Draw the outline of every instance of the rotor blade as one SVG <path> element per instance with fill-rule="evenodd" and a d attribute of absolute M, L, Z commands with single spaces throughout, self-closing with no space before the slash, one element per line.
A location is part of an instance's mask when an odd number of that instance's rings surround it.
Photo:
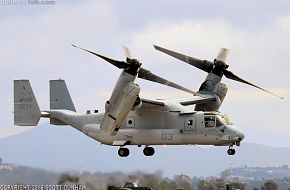
<path fill-rule="evenodd" d="M 131 59 L 132 58 L 130 50 L 125 46 L 123 46 L 123 50 L 125 55 L 127 56 L 125 57 Z"/>
<path fill-rule="evenodd" d="M 165 85 L 177 89 L 190 93 L 194 95 L 198 95 L 201 96 L 201 95 L 191 90 L 179 85 L 167 80 L 152 73 L 152 72 L 141 67 L 140 68 L 138 74 L 138 78 L 141 78 L 150 81 Z"/>
<path fill-rule="evenodd" d="M 275 96 L 281 98 L 279 99 L 284 99 L 284 98 L 269 91 L 255 85 L 241 78 L 234 74 L 230 71 L 226 70 L 223 71 L 225 72 L 223 72 L 226 77 L 233 80 L 246 84 L 247 84 L 251 86 L 255 87 L 263 91 Z"/>
<path fill-rule="evenodd" d="M 121 69 L 126 67 L 128 65 L 127 63 L 123 61 L 119 61 L 115 60 L 112 59 L 96 53 L 91 51 L 77 46 L 72 44 L 73 47 L 80 49 L 92 54 L 97 56 L 108 62 L 117 67 Z"/>
<path fill-rule="evenodd" d="M 216 60 L 220 60 L 221 61 L 226 62 L 226 58 L 228 53 L 228 49 L 224 48 L 222 48 L 219 53 L 216 59 Z"/>
<path fill-rule="evenodd" d="M 197 59 L 192 57 L 175 52 L 155 45 L 153 45 L 155 49 L 160 51 L 173 57 L 187 63 L 200 69 L 206 72 L 210 73 L 212 69 L 214 64 L 210 61 Z"/>

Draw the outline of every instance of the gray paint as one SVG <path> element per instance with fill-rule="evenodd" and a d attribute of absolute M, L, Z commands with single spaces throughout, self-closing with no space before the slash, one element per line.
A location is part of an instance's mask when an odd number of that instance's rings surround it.
<path fill-rule="evenodd" d="M 38 123 L 40 119 L 41 115 L 39 107 L 37 101 L 36 101 L 34 93 L 28 80 L 14 80 L 14 123 L 15 125 L 24 126 L 36 126 Z"/>
<path fill-rule="evenodd" d="M 64 80 L 51 80 L 49 81 L 50 97 L 50 109 L 63 109 L 70 110 L 76 112 L 76 110 L 71 97 L 69 93 L 66 85 Z"/>
<path fill-rule="evenodd" d="M 17 125 L 37 125 L 40 115 L 56 122 L 56 124 L 67 124 L 82 132 L 88 136 L 104 144 L 116 146 L 135 145 L 182 145 L 186 144 L 193 145 L 197 144 L 204 145 L 226 146 L 235 144 L 244 138 L 244 134 L 232 125 L 225 125 L 221 127 L 205 128 L 204 114 L 214 115 L 219 118 L 221 114 L 217 112 L 211 112 L 195 111 L 188 107 L 181 104 L 189 105 L 197 103 L 203 103 L 209 101 L 213 101 L 214 96 L 210 95 L 199 98 L 191 98 L 175 100 L 153 100 L 143 99 L 142 105 L 137 110 L 132 110 L 133 105 L 139 94 L 140 88 L 134 83 L 135 77 L 123 71 L 120 76 L 109 100 L 110 104 L 107 103 L 105 113 L 82 114 L 66 109 L 73 106 L 71 99 L 58 102 L 61 104 L 52 104 L 59 109 L 53 109 L 40 111 L 28 80 L 15 81 L 15 106 L 19 101 L 19 97 L 23 96 L 22 83 L 26 84 L 24 89 L 28 89 L 30 101 L 30 106 L 25 108 L 20 112 L 15 109 L 15 114 L 26 118 L 15 123 Z M 51 81 L 51 97 L 56 97 L 60 100 L 65 99 L 64 95 L 70 97 L 64 81 Z M 113 122 L 107 120 L 110 118 L 116 118 Z M 34 116 L 37 116 L 37 121 Z M 116 131 L 115 129 L 121 127 Z"/>

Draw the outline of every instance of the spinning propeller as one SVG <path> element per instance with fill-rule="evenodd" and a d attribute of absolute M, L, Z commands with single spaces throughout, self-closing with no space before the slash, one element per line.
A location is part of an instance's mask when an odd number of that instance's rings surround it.
<path fill-rule="evenodd" d="M 164 85 L 190 93 L 194 95 L 199 95 L 199 94 L 191 90 L 172 82 L 159 76 L 154 74 L 150 71 L 141 67 L 142 63 L 141 63 L 136 59 L 132 59 L 129 51 L 128 48 L 124 47 L 124 51 L 126 55 L 127 56 L 126 61 L 120 61 L 109 58 L 91 51 L 77 46 L 76 45 L 72 45 L 72 46 L 80 49 L 97 56 L 117 67 L 124 70 L 128 73 L 139 78 L 150 81 L 158 83 Z"/>
<path fill-rule="evenodd" d="M 230 66 L 225 63 L 225 61 L 227 56 L 228 50 L 224 48 L 222 48 L 216 59 L 214 59 L 213 63 L 212 61 L 204 60 L 197 59 L 189 56 L 178 53 L 164 48 L 154 45 L 154 48 L 177 59 L 178 59 L 198 68 L 208 73 L 213 73 L 221 77 L 224 75 L 227 78 L 233 80 L 252 86 L 270 94 L 280 98 L 284 100 L 284 98 L 271 92 L 253 84 L 247 81 L 236 75 L 232 72 L 226 69 Z"/>

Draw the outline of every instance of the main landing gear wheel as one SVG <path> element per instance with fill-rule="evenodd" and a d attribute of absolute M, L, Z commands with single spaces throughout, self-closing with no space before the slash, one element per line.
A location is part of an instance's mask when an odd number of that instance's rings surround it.
<path fill-rule="evenodd" d="M 234 150 L 232 145 L 231 145 L 228 150 L 227 153 L 230 155 L 234 155 L 235 153 L 235 148 Z"/>
<path fill-rule="evenodd" d="M 155 152 L 154 148 L 152 147 L 145 147 L 143 150 L 144 155 L 147 156 L 152 156 Z"/>
<path fill-rule="evenodd" d="M 122 157 L 127 157 L 128 156 L 130 152 L 128 148 L 120 148 L 118 151 L 119 156 Z"/>

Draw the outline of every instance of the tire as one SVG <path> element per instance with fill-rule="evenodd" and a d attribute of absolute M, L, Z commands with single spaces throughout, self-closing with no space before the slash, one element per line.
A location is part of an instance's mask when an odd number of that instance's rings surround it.
<path fill-rule="evenodd" d="M 154 148 L 152 147 L 145 147 L 143 150 L 143 154 L 146 156 L 152 156 L 155 152 Z"/>
<path fill-rule="evenodd" d="M 228 149 L 227 153 L 230 155 L 234 155 L 235 153 L 235 149 Z"/>
<path fill-rule="evenodd" d="M 127 157 L 128 156 L 130 152 L 128 148 L 120 148 L 118 151 L 118 155 L 121 157 Z"/>

